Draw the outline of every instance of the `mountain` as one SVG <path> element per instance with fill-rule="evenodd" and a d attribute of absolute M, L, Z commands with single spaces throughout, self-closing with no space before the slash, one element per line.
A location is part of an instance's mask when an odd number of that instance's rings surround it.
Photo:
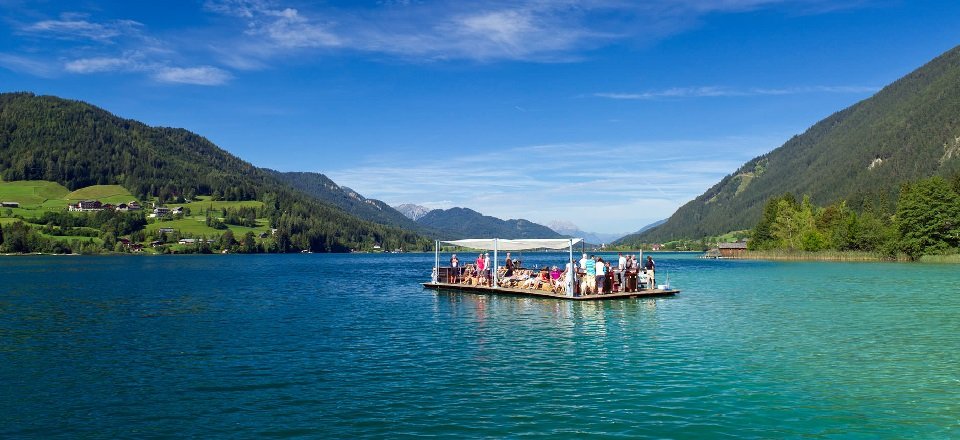
<path fill-rule="evenodd" d="M 403 204 L 393 207 L 402 214 L 411 220 L 416 221 L 431 211 L 430 209 L 419 205 L 413 204 Z"/>
<path fill-rule="evenodd" d="M 72 190 L 92 185 L 120 185 L 142 200 L 153 199 L 161 202 L 207 194 L 215 200 L 257 200 L 265 203 L 263 214 L 277 230 L 273 242 L 279 252 L 304 250 L 321 251 L 348 251 L 352 248 L 369 248 L 376 243 L 387 249 L 400 247 L 408 249 L 429 247 L 429 241 L 416 233 L 359 219 L 336 206 L 314 199 L 282 182 L 272 172 L 258 168 L 228 153 L 201 136 L 180 128 L 152 127 L 137 121 L 122 118 L 86 103 L 49 96 L 37 96 L 30 93 L 2 93 L 0 97 L 0 178 L 7 181 L 24 180 L 44 180 L 57 182 Z"/>
<path fill-rule="evenodd" d="M 438 231 L 449 239 L 472 238 L 503 238 L 507 239 L 528 238 L 560 238 L 561 235 L 545 226 L 522 219 L 516 220 L 502 220 L 495 217 L 482 215 L 481 213 L 465 208 L 452 208 L 445 210 L 438 209 L 430 211 L 418 220 L 419 224 Z"/>
<path fill-rule="evenodd" d="M 382 201 L 366 198 L 349 188 L 340 186 L 323 174 L 311 172 L 281 172 L 273 170 L 264 169 L 279 180 L 317 199 L 334 205 L 355 216 L 365 220 L 381 224 L 393 226 L 409 230 L 416 230 L 420 229 L 417 224 L 402 213 Z"/>
<path fill-rule="evenodd" d="M 825 206 L 845 199 L 854 210 L 879 209 L 888 212 L 892 211 L 901 183 L 936 175 L 948 176 L 960 170 L 960 46 L 947 52 L 884 88 L 873 96 L 827 117 L 773 151 L 753 159 L 674 213 L 665 224 L 641 234 L 623 239 L 623 243 L 664 241 L 674 238 L 696 238 L 751 228 L 759 221 L 763 206 L 769 198 L 791 193 L 797 196 L 809 195 L 814 205 Z"/>
<path fill-rule="evenodd" d="M 627 234 L 625 233 L 600 233 L 583 231 L 576 225 L 571 222 L 557 220 L 547 224 L 552 230 L 562 235 L 566 236 L 582 238 L 589 243 L 599 243 L 597 244 L 609 243 Z"/>
<path fill-rule="evenodd" d="M 630 234 L 625 235 L 613 242 L 615 245 L 624 244 L 638 244 L 642 242 L 638 237 L 648 231 L 667 222 L 667 218 L 656 222 L 651 223 L 643 227 L 637 231 Z"/>

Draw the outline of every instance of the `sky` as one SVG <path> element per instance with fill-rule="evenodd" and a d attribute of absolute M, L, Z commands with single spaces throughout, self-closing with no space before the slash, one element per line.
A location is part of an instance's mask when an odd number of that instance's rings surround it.
<path fill-rule="evenodd" d="M 677 0 L 351 1 L 215 0 L 144 2 L 0 0 L 0 91 L 27 91 L 86 101 L 118 115 L 158 126 L 184 127 L 255 165 L 279 170 L 322 172 L 339 184 L 390 204 L 413 203 L 432 208 L 466 207 L 505 219 L 523 218 L 540 223 L 570 222 L 590 232 L 627 233 L 664 218 L 749 160 L 774 149 L 825 117 L 865 98 L 959 43 L 960 2 L 888 0 Z"/>

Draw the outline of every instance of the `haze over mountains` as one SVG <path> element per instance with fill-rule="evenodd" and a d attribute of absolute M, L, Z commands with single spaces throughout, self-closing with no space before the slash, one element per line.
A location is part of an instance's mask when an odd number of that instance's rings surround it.
<path fill-rule="evenodd" d="M 659 242 L 677 238 L 699 238 L 753 227 L 760 217 L 762 208 L 769 198 L 791 193 L 797 196 L 809 195 L 814 203 L 822 206 L 846 199 L 852 209 L 863 209 L 878 205 L 891 208 L 902 183 L 934 175 L 948 175 L 960 171 L 960 48 L 954 48 L 884 88 L 872 97 L 835 113 L 815 124 L 804 133 L 790 139 L 782 146 L 750 161 L 674 213 L 665 224 L 645 232 L 624 237 L 619 243 Z"/>
<path fill-rule="evenodd" d="M 573 237 L 578 237 L 583 238 L 586 242 L 596 244 L 602 244 L 609 243 L 627 234 L 625 233 L 601 233 L 584 231 L 574 223 L 567 221 L 556 220 L 549 223 L 548 227 L 562 235 Z"/>

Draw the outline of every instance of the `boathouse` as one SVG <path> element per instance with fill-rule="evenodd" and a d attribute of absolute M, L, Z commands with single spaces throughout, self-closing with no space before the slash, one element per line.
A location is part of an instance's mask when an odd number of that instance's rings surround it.
<path fill-rule="evenodd" d="M 747 242 L 734 242 L 732 243 L 720 243 L 718 247 L 721 257 L 726 258 L 737 258 L 742 257 L 747 249 Z"/>

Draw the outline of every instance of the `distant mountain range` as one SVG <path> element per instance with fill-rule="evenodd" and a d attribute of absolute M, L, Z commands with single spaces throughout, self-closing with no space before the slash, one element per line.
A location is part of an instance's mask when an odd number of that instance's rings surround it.
<path fill-rule="evenodd" d="M 417 224 L 428 230 L 437 232 L 444 238 L 455 239 L 492 237 L 512 239 L 523 238 L 560 238 L 560 234 L 545 226 L 522 219 L 503 220 L 495 217 L 485 215 L 467 208 L 455 208 L 430 210 L 421 206 L 412 204 L 404 204 L 394 208 L 411 219 L 415 219 Z"/>
<path fill-rule="evenodd" d="M 844 199 L 853 210 L 876 209 L 891 211 L 903 183 L 935 175 L 949 176 L 960 171 L 960 47 L 956 47 L 889 85 L 873 96 L 826 118 L 771 152 L 752 159 L 695 199 L 678 209 L 665 224 L 642 233 L 626 237 L 619 242 L 629 244 L 670 240 L 674 238 L 700 238 L 753 227 L 759 219 L 767 199 L 791 193 L 798 197 L 808 194 L 814 204 L 824 206 Z"/>
<path fill-rule="evenodd" d="M 600 244 L 610 243 L 619 238 L 628 234 L 624 233 L 607 233 L 587 232 L 580 229 L 576 224 L 566 221 L 556 220 L 547 224 L 551 229 L 560 234 L 565 236 L 583 238 L 587 243 Z"/>
<path fill-rule="evenodd" d="M 636 240 L 638 236 L 650 230 L 667 222 L 667 219 L 663 219 L 652 223 L 645 226 L 633 233 L 625 235 L 612 242 L 615 245 L 626 243 L 635 244 L 641 243 Z"/>

